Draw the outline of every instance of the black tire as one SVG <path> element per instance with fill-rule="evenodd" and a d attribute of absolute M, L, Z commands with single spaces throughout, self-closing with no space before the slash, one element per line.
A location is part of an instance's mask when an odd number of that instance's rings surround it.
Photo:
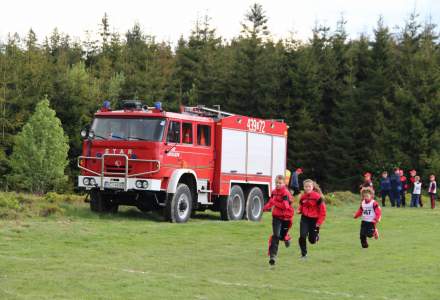
<path fill-rule="evenodd" d="M 249 192 L 247 196 L 246 202 L 246 206 L 244 218 L 250 221 L 260 221 L 263 215 L 264 197 L 263 193 L 259 187 L 253 187 Z"/>
<path fill-rule="evenodd" d="M 188 221 L 191 215 L 193 204 L 193 199 L 191 191 L 189 187 L 185 184 L 179 183 L 177 187 L 175 194 L 169 194 L 166 202 L 165 213 L 165 218 L 169 221 L 173 223 L 184 223 Z"/>
<path fill-rule="evenodd" d="M 229 196 L 225 199 L 220 199 L 221 203 L 220 207 L 221 219 L 231 221 L 238 220 L 242 219 L 245 209 L 245 199 L 244 194 L 242 188 L 238 185 L 232 185 Z"/>
<path fill-rule="evenodd" d="M 111 199 L 109 199 L 108 195 L 104 195 L 100 190 L 94 189 L 90 191 L 90 207 L 91 211 L 101 213 L 107 213 L 105 212 L 113 213 L 117 213 L 119 205 L 111 202 Z"/>

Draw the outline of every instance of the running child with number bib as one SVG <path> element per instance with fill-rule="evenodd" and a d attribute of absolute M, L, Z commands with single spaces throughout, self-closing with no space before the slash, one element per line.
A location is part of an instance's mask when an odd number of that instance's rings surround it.
<path fill-rule="evenodd" d="M 301 196 L 298 209 L 298 213 L 301 214 L 300 229 L 300 236 L 298 241 L 301 251 L 301 258 L 307 258 L 307 237 L 311 244 L 315 244 L 319 239 L 319 230 L 325 219 L 326 215 L 326 207 L 323 195 L 319 186 L 317 183 L 309 179 L 308 179 L 303 182 L 304 188 L 304 194 Z"/>
<path fill-rule="evenodd" d="M 269 263 L 270 265 L 274 265 L 277 257 L 279 241 L 284 241 L 286 247 L 289 247 L 291 238 L 288 234 L 289 229 L 291 228 L 294 214 L 294 210 L 292 206 L 292 196 L 285 185 L 285 177 L 279 174 L 276 178 L 276 188 L 272 192 L 272 196 L 263 208 L 263 211 L 269 211 L 273 206 L 272 215 L 272 227 L 273 233 L 269 240 L 269 246 L 268 253 L 270 258 Z"/>
<path fill-rule="evenodd" d="M 366 188 L 361 191 L 362 200 L 361 204 L 359 208 L 356 212 L 354 216 L 355 219 L 362 216 L 362 219 L 360 231 L 360 239 L 362 248 L 368 248 L 368 244 L 367 239 L 373 237 L 377 240 L 379 236 L 378 231 L 376 225 L 381 219 L 381 209 L 379 205 L 373 198 L 373 193 L 371 189 Z"/>

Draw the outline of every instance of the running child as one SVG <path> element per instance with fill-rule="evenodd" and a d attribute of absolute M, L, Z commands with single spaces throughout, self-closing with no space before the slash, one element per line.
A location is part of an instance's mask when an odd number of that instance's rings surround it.
<path fill-rule="evenodd" d="M 294 210 L 292 206 L 292 196 L 285 185 L 285 177 L 279 174 L 276 178 L 276 188 L 272 192 L 272 196 L 263 208 L 263 211 L 269 211 L 273 206 L 272 215 L 272 227 L 273 233 L 269 239 L 269 245 L 268 254 L 270 258 L 269 263 L 270 265 L 274 265 L 277 257 L 279 241 L 284 241 L 286 247 L 289 247 L 291 238 L 288 234 L 289 229 L 291 228 L 294 214 Z"/>
<path fill-rule="evenodd" d="M 376 225 L 381 219 L 381 209 L 379 205 L 373 198 L 373 193 L 370 188 L 366 188 L 361 191 L 362 201 L 360 207 L 356 212 L 354 216 L 355 219 L 362 216 L 362 219 L 360 231 L 360 239 L 362 248 L 368 248 L 368 244 L 367 239 L 373 237 L 377 240 L 379 235 L 377 230 Z"/>
<path fill-rule="evenodd" d="M 307 258 L 307 237 L 311 244 L 315 244 L 319 239 L 319 230 L 325 219 L 326 215 L 326 207 L 323 195 L 318 184 L 310 179 L 308 179 L 303 182 L 304 188 L 304 194 L 301 196 L 298 209 L 298 213 L 301 214 L 300 229 L 300 236 L 298 241 L 301 252 L 301 258 Z"/>
<path fill-rule="evenodd" d="M 435 208 L 436 192 L 437 188 L 435 179 L 435 175 L 430 175 L 430 182 L 428 191 L 430 196 L 431 204 L 431 208 L 433 209 Z"/>

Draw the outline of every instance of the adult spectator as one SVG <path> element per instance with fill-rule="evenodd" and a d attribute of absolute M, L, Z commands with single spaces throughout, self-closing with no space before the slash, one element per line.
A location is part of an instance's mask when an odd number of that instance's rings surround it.
<path fill-rule="evenodd" d="M 394 168 L 394 172 L 392 176 L 391 174 L 390 180 L 391 184 L 391 204 L 394 208 L 395 205 L 400 208 L 401 204 L 401 196 L 402 184 L 400 176 L 400 172 L 399 168 Z"/>
<path fill-rule="evenodd" d="M 296 195 L 300 194 L 300 187 L 298 177 L 300 175 L 304 172 L 303 171 L 301 168 L 297 168 L 293 173 L 292 171 L 289 187 L 293 190 L 293 194 Z"/>
<path fill-rule="evenodd" d="M 391 193 L 390 195 L 391 189 L 391 183 L 390 178 L 387 171 L 383 171 L 385 172 L 382 172 L 382 176 L 380 180 L 380 191 L 382 199 L 382 206 L 385 207 L 386 205 L 386 197 L 388 196 L 389 199 L 392 206 L 394 206 L 394 203 L 391 197 Z"/>

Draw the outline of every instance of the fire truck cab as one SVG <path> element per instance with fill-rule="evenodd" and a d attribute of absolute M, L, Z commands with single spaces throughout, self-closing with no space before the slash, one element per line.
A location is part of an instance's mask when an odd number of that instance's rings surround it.
<path fill-rule="evenodd" d="M 193 107 L 183 107 L 180 113 L 168 112 L 163 111 L 159 102 L 153 107 L 144 106 L 138 101 L 126 101 L 122 110 L 111 111 L 107 103 L 100 111 L 96 112 L 92 125 L 81 132 L 83 139 L 83 154 L 77 159 L 81 173 L 78 180 L 78 186 L 90 192 L 90 210 L 97 212 L 116 212 L 120 205 L 137 206 L 141 211 L 162 210 L 166 219 L 172 222 L 186 222 L 194 211 L 201 211 L 208 209 L 219 211 L 223 220 L 237 220 L 245 218 L 252 221 L 261 220 L 263 205 L 270 195 L 276 175 L 285 174 L 286 158 L 287 126 L 283 121 L 265 120 L 232 114 L 201 106 Z"/>

